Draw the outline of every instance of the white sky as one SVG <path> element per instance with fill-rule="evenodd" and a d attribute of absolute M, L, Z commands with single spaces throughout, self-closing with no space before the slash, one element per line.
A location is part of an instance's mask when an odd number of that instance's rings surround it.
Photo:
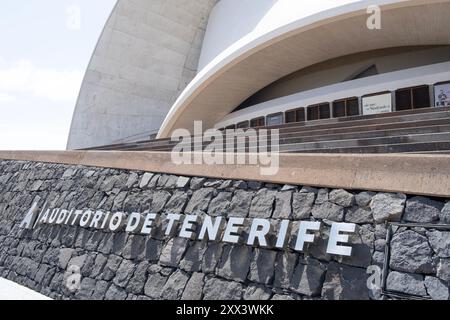
<path fill-rule="evenodd" d="M 0 6 L 0 150 L 61 150 L 65 149 L 73 111 L 84 73 L 101 31 L 116 1 L 110 0 L 1 0 Z"/>
<path fill-rule="evenodd" d="M 98 38 L 116 0 L 1 0 L 0 6 L 0 150 L 65 150 L 72 116 L 83 77 Z M 301 1 L 302 11 L 309 12 L 322 8 L 325 4 L 330 7 L 358 1 L 360 0 L 316 0 L 311 2 Z M 277 5 L 281 12 L 287 12 L 284 6 L 292 6 L 292 0 L 278 0 Z"/>

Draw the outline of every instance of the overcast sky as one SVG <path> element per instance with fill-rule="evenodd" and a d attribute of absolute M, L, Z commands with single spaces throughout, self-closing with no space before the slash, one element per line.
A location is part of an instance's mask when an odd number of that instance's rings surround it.
<path fill-rule="evenodd" d="M 0 5 L 0 28 L 1 32 L 0 51 L 0 149 L 5 150 L 61 150 L 65 149 L 73 111 L 83 76 L 99 36 L 116 0 L 1 0 Z"/>

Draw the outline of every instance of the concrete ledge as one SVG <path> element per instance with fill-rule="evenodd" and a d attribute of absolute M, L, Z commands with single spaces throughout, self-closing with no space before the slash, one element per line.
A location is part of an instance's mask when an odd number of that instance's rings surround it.
<path fill-rule="evenodd" d="M 450 198 L 450 155 L 414 155 L 392 154 L 335 155 L 325 154 L 280 154 L 280 170 L 276 176 L 264 176 L 260 174 L 260 167 L 253 165 L 176 165 L 172 163 L 170 153 L 102 151 L 0 151 L 0 159 L 93 166 L 99 167 L 134 170 L 190 176 L 201 176 L 213 178 L 263 181 L 273 183 L 304 185 L 308 186 L 392 192 Z"/>

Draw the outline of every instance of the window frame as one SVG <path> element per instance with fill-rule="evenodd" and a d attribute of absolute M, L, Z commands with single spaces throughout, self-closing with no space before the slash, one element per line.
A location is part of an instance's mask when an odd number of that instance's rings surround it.
<path fill-rule="evenodd" d="M 250 120 L 250 128 L 254 128 L 263 127 L 266 125 L 266 118 L 263 116 L 255 118 L 254 118 Z M 263 124 L 261 125 L 253 125 L 253 123 L 251 123 L 255 121 L 259 121 L 262 120 L 263 122 Z"/>
<path fill-rule="evenodd" d="M 284 112 L 284 122 L 285 124 L 290 123 L 302 123 L 307 121 L 306 119 L 307 117 L 306 112 L 306 108 L 304 107 L 298 107 L 300 108 L 291 109 Z M 295 121 L 293 122 L 288 122 L 287 119 L 287 114 L 291 112 L 293 112 L 295 115 Z M 303 111 L 303 120 L 299 121 L 299 120 L 297 116 L 297 111 L 298 111 L 301 110 Z"/>
<path fill-rule="evenodd" d="M 246 121 L 242 121 L 236 124 L 236 129 L 246 129 L 250 128 L 250 121 L 248 120 L 244 120 Z"/>
<path fill-rule="evenodd" d="M 425 88 L 425 86 L 428 90 L 428 97 L 430 106 L 427 106 L 431 108 L 431 104 L 430 89 L 430 85 L 426 84 L 422 84 L 424 85 L 420 85 L 409 87 L 400 88 L 395 90 L 395 111 L 405 111 L 410 110 L 423 109 L 428 107 L 424 107 L 417 108 L 415 105 L 414 93 L 414 89 Z M 409 90 L 411 102 L 411 108 L 406 109 L 398 110 L 397 95 L 398 91 L 407 91 Z M 434 89 L 434 84 L 433 86 L 433 91 Z"/>
<path fill-rule="evenodd" d="M 331 106 L 330 102 L 325 102 L 321 103 L 310 105 L 306 107 L 306 115 L 307 121 L 314 121 L 330 119 L 332 118 L 331 110 Z M 318 108 L 318 119 L 309 119 L 308 114 L 309 109 L 313 109 L 311 108 Z M 326 118 L 321 118 L 320 106 L 328 105 L 328 111 L 330 116 Z"/>
<path fill-rule="evenodd" d="M 332 118 L 344 118 L 357 116 L 361 115 L 361 107 L 359 97 L 355 96 L 354 97 L 350 97 L 336 100 L 331 103 L 332 109 Z M 356 100 L 358 104 L 358 114 L 356 115 L 348 115 L 348 104 L 347 102 L 351 100 Z M 335 116 L 334 104 L 337 103 L 342 103 L 340 102 L 345 102 L 344 109 L 344 116 L 338 116 L 340 117 Z"/>

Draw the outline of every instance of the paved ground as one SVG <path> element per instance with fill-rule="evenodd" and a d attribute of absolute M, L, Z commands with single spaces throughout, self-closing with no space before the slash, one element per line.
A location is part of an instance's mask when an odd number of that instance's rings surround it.
<path fill-rule="evenodd" d="M 5 279 L 0 278 L 0 300 L 51 300 L 51 299 L 41 294 L 27 288 Z"/>

